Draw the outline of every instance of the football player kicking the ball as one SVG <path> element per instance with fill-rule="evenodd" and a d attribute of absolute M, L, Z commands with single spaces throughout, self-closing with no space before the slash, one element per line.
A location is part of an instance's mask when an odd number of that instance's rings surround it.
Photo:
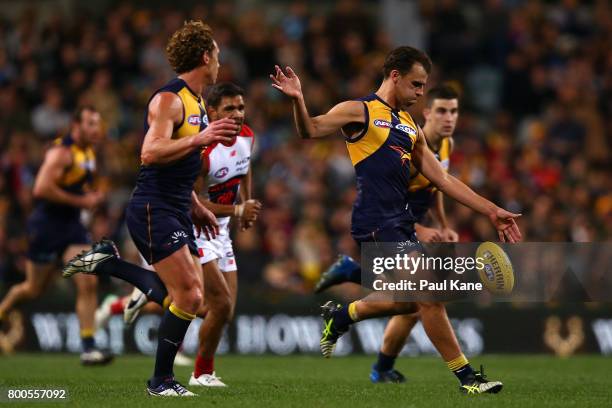
<path fill-rule="evenodd" d="M 356 171 L 358 196 L 353 207 L 351 234 L 358 244 L 369 242 L 398 242 L 418 244 L 414 228 L 415 219 L 411 210 L 411 193 L 408 189 L 411 163 L 439 190 L 476 211 L 487 216 L 495 227 L 501 240 L 515 242 L 522 238 L 514 219 L 520 215 L 508 212 L 475 193 L 463 183 L 446 172 L 428 147 L 424 134 L 406 110 L 421 97 L 432 65 L 428 56 L 420 50 L 404 46 L 395 49 L 388 54 L 383 67 L 383 82 L 376 92 L 358 100 L 345 101 L 335 106 L 326 114 L 311 118 L 308 113 L 298 76 L 288 66 L 285 73 L 278 65 L 271 76 L 273 86 L 291 98 L 298 134 L 303 138 L 323 137 L 340 131 L 344 133 L 350 157 Z M 496 393 L 502 389 L 502 382 L 487 380 L 482 373 L 472 369 L 466 357 L 462 354 L 443 308 L 432 302 L 373 301 L 378 295 L 374 293 L 347 305 L 338 305 L 328 301 L 323 307 L 324 328 L 320 344 L 324 357 L 331 357 L 338 339 L 357 321 L 376 317 L 413 313 L 420 310 L 422 323 L 428 336 L 460 383 L 460 390 L 467 394 Z M 426 308 L 434 308 L 437 312 L 422 312 Z"/>
<path fill-rule="evenodd" d="M 454 144 L 452 136 L 457 122 L 459 111 L 458 93 L 448 85 L 433 87 L 426 95 L 426 108 L 422 111 L 426 121 L 422 129 L 428 146 L 446 172 L 449 167 L 449 160 Z M 434 242 L 458 242 L 458 234 L 447 225 L 442 194 L 412 164 L 410 184 L 408 188 L 411 193 L 410 198 L 411 209 L 416 220 L 415 229 L 418 240 L 425 243 Z M 373 365 L 369 380 L 375 383 L 404 383 L 406 379 L 403 374 L 394 368 L 395 361 L 404 346 L 409 335 L 420 316 L 413 314 L 393 316 L 389 321 L 383 335 L 383 343 L 379 352 L 377 362 Z M 321 277 L 315 288 L 315 293 L 319 293 L 332 286 L 347 282 L 361 284 L 361 265 L 347 255 L 340 255 L 337 260 Z M 424 222 L 430 209 L 440 228 L 425 227 Z M 439 303 L 436 308 L 423 308 L 422 313 L 432 312 L 445 314 L 444 304 Z"/>

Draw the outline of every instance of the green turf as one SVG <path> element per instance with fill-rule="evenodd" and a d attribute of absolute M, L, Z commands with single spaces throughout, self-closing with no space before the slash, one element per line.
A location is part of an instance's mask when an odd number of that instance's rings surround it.
<path fill-rule="evenodd" d="M 131 356 L 119 357 L 111 366 L 98 368 L 84 368 L 79 365 L 77 355 L 22 354 L 14 356 L 0 356 L 0 388 L 63 388 L 68 390 L 69 402 L 8 404 L 0 401 L 0 407 L 12 405 L 23 407 L 27 406 L 140 407 L 172 406 L 241 407 L 392 407 L 396 408 L 485 406 L 490 407 L 601 407 L 612 406 L 612 359 L 592 356 L 585 356 L 563 359 L 541 356 L 483 356 L 473 359 L 476 364 L 485 364 L 489 377 L 504 381 L 504 389 L 500 394 L 470 397 L 459 394 L 455 378 L 438 358 L 401 358 L 396 367 L 410 378 L 405 385 L 374 385 L 369 382 L 368 375 L 373 358 L 360 356 L 326 359 L 317 357 L 223 356 L 218 359 L 216 368 L 218 373 L 230 386 L 226 389 L 199 389 L 200 396 L 194 399 L 168 400 L 145 396 L 144 382 L 150 372 L 153 362 L 153 357 Z M 176 368 L 177 377 L 186 383 L 191 368 Z"/>

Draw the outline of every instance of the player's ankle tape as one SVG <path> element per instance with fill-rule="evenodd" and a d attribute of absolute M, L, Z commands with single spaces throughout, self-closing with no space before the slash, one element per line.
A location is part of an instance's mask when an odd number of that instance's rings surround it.
<path fill-rule="evenodd" d="M 184 320 L 194 320 L 196 317 L 196 315 L 184 311 L 179 308 L 173 303 L 169 306 L 169 311 L 176 316 Z"/>
<path fill-rule="evenodd" d="M 353 302 L 349 304 L 348 309 L 348 313 L 350 318 L 355 322 L 359 320 L 358 311 L 357 313 L 356 307 L 356 303 L 358 302 Z"/>
<path fill-rule="evenodd" d="M 81 329 L 80 332 L 80 337 L 82 338 L 93 337 L 95 333 L 95 331 L 93 328 L 89 328 L 87 329 Z"/>
<path fill-rule="evenodd" d="M 452 360 L 447 362 L 447 366 L 451 371 L 455 371 L 469 364 L 468 360 L 467 359 L 464 354 L 462 354 L 456 358 Z"/>

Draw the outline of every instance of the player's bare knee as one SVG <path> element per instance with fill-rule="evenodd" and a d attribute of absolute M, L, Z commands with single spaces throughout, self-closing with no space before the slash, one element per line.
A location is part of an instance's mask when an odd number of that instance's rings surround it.
<path fill-rule="evenodd" d="M 203 295 L 201 289 L 198 287 L 194 287 L 185 293 L 184 301 L 190 308 L 190 310 L 186 310 L 187 312 L 195 314 L 200 308 L 203 302 Z"/>

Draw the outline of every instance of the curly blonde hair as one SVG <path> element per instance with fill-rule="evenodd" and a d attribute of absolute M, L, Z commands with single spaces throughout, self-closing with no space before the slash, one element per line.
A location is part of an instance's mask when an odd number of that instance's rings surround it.
<path fill-rule="evenodd" d="M 202 55 L 206 52 L 211 52 L 214 48 L 213 31 L 208 25 L 199 20 L 185 21 L 185 24 L 174 33 L 169 40 L 166 47 L 166 52 L 168 60 L 172 68 L 178 75 L 192 70 L 201 65 Z"/>

